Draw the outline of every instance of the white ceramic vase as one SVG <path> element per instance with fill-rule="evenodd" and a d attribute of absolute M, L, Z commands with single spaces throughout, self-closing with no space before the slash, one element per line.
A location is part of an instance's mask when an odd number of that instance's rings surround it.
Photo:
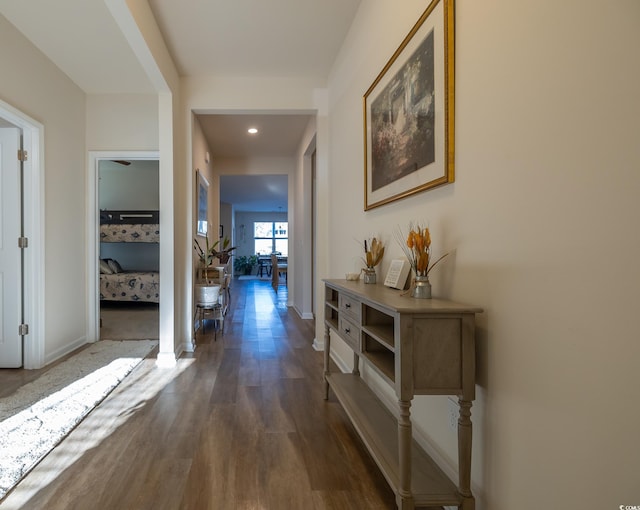
<path fill-rule="evenodd" d="M 196 305 L 210 306 L 217 303 L 220 291 L 220 285 L 214 285 L 197 284 L 195 287 L 195 301 Z"/>

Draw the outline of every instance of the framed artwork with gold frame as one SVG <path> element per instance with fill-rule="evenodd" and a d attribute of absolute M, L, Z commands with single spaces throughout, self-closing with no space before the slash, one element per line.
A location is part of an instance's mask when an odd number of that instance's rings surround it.
<path fill-rule="evenodd" d="M 364 115 L 365 211 L 454 181 L 454 65 L 455 23 L 454 0 L 433 0 L 366 92 L 363 99 Z"/>

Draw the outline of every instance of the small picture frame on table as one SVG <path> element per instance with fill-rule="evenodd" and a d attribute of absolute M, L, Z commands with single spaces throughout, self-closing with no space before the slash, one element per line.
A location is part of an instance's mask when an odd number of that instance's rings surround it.
<path fill-rule="evenodd" d="M 410 266 L 407 260 L 397 259 L 392 260 L 385 279 L 384 284 L 385 286 L 401 290 L 405 289 L 410 269 Z"/>

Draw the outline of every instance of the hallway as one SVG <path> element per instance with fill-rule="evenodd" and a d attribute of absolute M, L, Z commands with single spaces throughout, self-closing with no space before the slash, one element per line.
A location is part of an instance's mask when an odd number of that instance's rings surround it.
<path fill-rule="evenodd" d="M 212 329 L 208 323 L 205 335 L 198 331 L 196 352 L 179 360 L 175 369 L 157 369 L 153 358 L 145 361 L 0 503 L 0 510 L 21 508 L 59 510 L 66 509 L 192 509 L 196 510 L 259 509 L 267 510 L 310 509 L 395 509 L 394 495 L 359 441 L 339 404 L 332 396 L 327 404 L 322 397 L 322 353 L 313 350 L 314 322 L 301 320 L 295 311 L 288 309 L 286 288 L 275 294 L 269 282 L 257 280 L 234 280 L 230 310 L 225 323 L 225 333 L 214 342 Z"/>

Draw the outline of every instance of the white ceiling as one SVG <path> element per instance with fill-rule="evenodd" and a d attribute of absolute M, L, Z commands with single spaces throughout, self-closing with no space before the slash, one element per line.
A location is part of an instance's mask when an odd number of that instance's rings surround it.
<path fill-rule="evenodd" d="M 221 201 L 233 204 L 236 211 L 285 212 L 288 210 L 287 203 L 287 188 L 288 180 L 287 175 L 222 175 L 220 182 L 220 189 Z"/>
<path fill-rule="evenodd" d="M 153 89 L 150 82 L 111 14 L 104 0 L 26 0 L 22 1 L 0 0 L 0 12 L 44 54 L 51 60 L 84 91 L 89 94 L 108 93 L 152 93 Z"/>
<path fill-rule="evenodd" d="M 180 74 L 184 76 L 211 74 L 246 77 L 259 76 L 291 76 L 312 77 L 325 84 L 331 66 L 357 10 L 360 0 L 212 0 L 148 0 Z"/>
<path fill-rule="evenodd" d="M 351 24 L 361 0 L 208 0 L 147 0 L 169 50 L 181 76 L 230 76 L 239 77 L 270 76 L 311 78 L 321 87 L 325 86 L 331 66 Z M 125 38 L 111 11 L 116 12 L 119 4 L 117 0 L 0 0 L 0 12 L 39 49 L 88 94 L 132 93 L 153 93 L 151 83 Z M 249 157 L 293 155 L 308 120 L 306 115 L 254 115 L 247 113 L 241 116 L 231 115 L 200 116 L 202 126 L 211 148 L 212 156 Z M 259 125 L 259 136 L 246 138 L 246 125 L 250 123 Z"/>
<path fill-rule="evenodd" d="M 300 142 L 303 131 L 311 119 L 311 115 L 228 114 L 198 115 L 205 136 L 208 140 L 210 149 L 215 158 L 227 158 L 250 155 L 261 157 L 288 157 L 295 154 Z M 252 135 L 246 131 L 251 127 L 258 128 L 258 133 Z"/>

